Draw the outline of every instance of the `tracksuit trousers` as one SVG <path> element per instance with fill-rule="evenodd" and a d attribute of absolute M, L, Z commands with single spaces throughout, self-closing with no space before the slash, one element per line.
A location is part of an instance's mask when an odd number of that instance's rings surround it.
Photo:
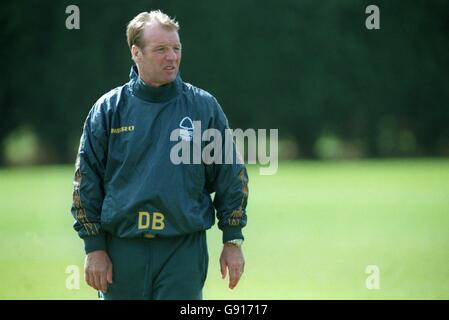
<path fill-rule="evenodd" d="M 161 237 L 134 239 L 123 239 L 111 236 L 107 236 L 107 250 L 113 265 L 113 284 L 109 284 L 106 293 L 99 292 L 99 297 L 106 300 L 113 300 L 117 299 L 124 300 L 178 300 L 182 299 L 191 300 L 201 300 L 203 287 L 206 279 L 208 267 L 208 255 L 206 239 L 206 230 L 186 235 L 166 238 Z"/>

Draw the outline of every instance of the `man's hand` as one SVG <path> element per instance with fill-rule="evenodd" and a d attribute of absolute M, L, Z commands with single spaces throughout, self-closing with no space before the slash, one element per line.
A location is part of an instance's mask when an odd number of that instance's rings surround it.
<path fill-rule="evenodd" d="M 233 244 L 225 243 L 221 254 L 220 261 L 221 274 L 223 279 L 225 278 L 228 270 L 229 270 L 229 288 L 232 289 L 236 286 L 240 279 L 240 278 L 244 271 L 245 262 L 241 248 Z"/>
<path fill-rule="evenodd" d="M 85 259 L 85 280 L 88 285 L 95 289 L 103 292 L 107 292 L 108 283 L 112 285 L 112 264 L 110 259 L 106 251 L 102 250 L 98 250 L 88 253 Z"/>

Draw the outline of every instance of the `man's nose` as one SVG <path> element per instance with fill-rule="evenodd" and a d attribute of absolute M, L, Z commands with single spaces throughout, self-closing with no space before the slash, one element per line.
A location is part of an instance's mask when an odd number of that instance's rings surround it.
<path fill-rule="evenodd" d="M 167 55 L 166 54 L 166 59 L 172 61 L 172 60 L 176 60 L 177 59 L 177 55 L 174 49 L 169 49 Z"/>

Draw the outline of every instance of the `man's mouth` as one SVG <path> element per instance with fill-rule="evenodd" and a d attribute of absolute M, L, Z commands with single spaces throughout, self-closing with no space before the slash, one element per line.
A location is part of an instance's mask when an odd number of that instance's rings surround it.
<path fill-rule="evenodd" d="M 175 70 L 175 67 L 173 66 L 168 66 L 164 67 L 164 70 Z"/>

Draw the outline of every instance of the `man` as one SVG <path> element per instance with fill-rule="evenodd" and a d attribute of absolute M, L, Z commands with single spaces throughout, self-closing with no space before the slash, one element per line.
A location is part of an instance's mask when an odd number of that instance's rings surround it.
<path fill-rule="evenodd" d="M 76 163 L 72 211 L 75 221 L 74 228 L 85 243 L 85 281 L 105 299 L 201 299 L 208 266 L 208 256 L 205 231 L 213 225 L 216 211 L 218 226 L 223 232 L 223 247 L 220 259 L 222 279 L 229 273 L 229 288 L 234 289 L 244 270 L 244 258 L 240 247 L 244 238 L 241 230 L 246 224 L 247 183 L 248 177 L 244 165 L 217 161 L 211 164 L 173 163 L 170 150 L 178 143 L 183 143 L 190 147 L 195 143 L 192 138 L 194 130 L 217 129 L 224 136 L 229 123 L 216 99 L 205 91 L 182 81 L 179 75 L 181 52 L 178 23 L 160 11 L 142 12 L 128 23 L 127 38 L 134 64 L 131 69 L 129 82 L 103 95 L 92 107 L 85 122 Z M 172 131 L 179 132 L 179 142 L 171 140 Z M 194 123 L 202 125 L 194 129 Z M 211 195 L 216 192 L 212 202 Z M 237 152 L 233 149 L 234 159 Z"/>

